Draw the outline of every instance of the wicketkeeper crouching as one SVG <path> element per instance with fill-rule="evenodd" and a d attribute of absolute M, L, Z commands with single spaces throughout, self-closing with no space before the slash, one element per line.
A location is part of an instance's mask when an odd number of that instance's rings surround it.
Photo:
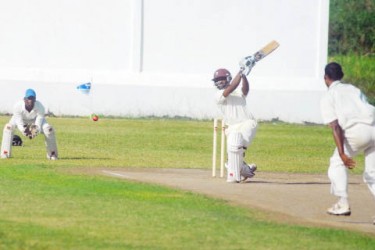
<path fill-rule="evenodd" d="M 45 137 L 46 148 L 47 152 L 47 159 L 54 160 L 58 159 L 58 153 L 54 128 L 48 124 L 45 118 L 45 108 L 40 102 L 36 100 L 36 92 L 32 89 L 27 89 L 23 101 L 17 102 L 14 108 L 14 112 L 9 122 L 4 126 L 1 148 L 1 158 L 10 158 L 12 146 L 13 136 L 15 128 L 18 128 L 21 133 L 25 136 L 31 139 L 35 138 L 38 134 L 42 133 Z"/>

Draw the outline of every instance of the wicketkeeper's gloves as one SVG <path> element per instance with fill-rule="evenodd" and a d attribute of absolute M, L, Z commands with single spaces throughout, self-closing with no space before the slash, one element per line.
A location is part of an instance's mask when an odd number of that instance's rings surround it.
<path fill-rule="evenodd" d="M 24 130 L 23 135 L 29 137 L 29 139 L 32 139 L 36 137 L 39 133 L 40 132 L 38 128 L 35 124 L 29 124 L 24 126 Z"/>

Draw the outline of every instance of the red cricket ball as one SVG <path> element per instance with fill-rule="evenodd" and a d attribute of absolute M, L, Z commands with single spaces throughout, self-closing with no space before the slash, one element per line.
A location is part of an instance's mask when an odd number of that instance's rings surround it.
<path fill-rule="evenodd" d="M 92 115 L 92 120 L 94 121 L 98 121 L 99 119 L 100 118 L 96 115 Z"/>

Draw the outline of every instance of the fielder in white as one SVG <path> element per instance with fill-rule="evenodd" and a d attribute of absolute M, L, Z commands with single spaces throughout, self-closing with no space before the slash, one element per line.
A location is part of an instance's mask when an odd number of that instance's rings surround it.
<path fill-rule="evenodd" d="M 233 81 L 229 71 L 225 69 L 219 69 L 215 71 L 213 80 L 215 85 L 218 89 L 216 100 L 218 106 L 222 112 L 225 124 L 228 128 L 224 131 L 227 137 L 227 142 L 228 164 L 226 165 L 227 169 L 227 182 L 231 182 L 238 183 L 254 176 L 255 175 L 256 165 L 254 164 L 249 165 L 244 162 L 244 153 L 252 141 L 255 135 L 257 127 L 257 122 L 251 114 L 246 110 L 246 98 L 249 92 L 249 83 L 246 76 L 250 72 L 251 68 L 241 69 L 234 78 Z M 242 86 L 240 89 L 239 87 L 242 82 Z"/>
<path fill-rule="evenodd" d="M 350 215 L 351 212 L 348 200 L 348 169 L 354 168 L 356 163 L 352 158 L 359 153 L 364 152 L 365 158 L 365 167 L 363 175 L 364 181 L 375 198 L 375 108 L 367 102 L 367 99 L 359 89 L 350 84 L 343 84 L 341 80 L 344 74 L 340 65 L 336 63 L 329 63 L 325 68 L 325 82 L 328 88 L 328 92 L 324 96 L 321 101 L 321 107 L 324 123 L 328 124 L 332 129 L 336 148 L 330 160 L 330 165 L 328 171 L 328 175 L 331 181 L 331 193 L 339 198 L 338 202 L 328 209 L 328 213 L 334 215 Z"/>
<path fill-rule="evenodd" d="M 55 132 L 54 128 L 48 124 L 45 118 L 45 108 L 40 102 L 36 100 L 36 92 L 32 89 L 27 89 L 23 101 L 18 102 L 15 106 L 13 115 L 8 123 L 4 126 L 1 148 L 1 158 L 11 158 L 12 143 L 14 131 L 16 128 L 25 136 L 32 139 L 40 133 L 44 134 L 45 138 L 45 142 L 47 151 L 47 159 L 54 160 L 58 159 L 58 152 L 56 143 Z"/>

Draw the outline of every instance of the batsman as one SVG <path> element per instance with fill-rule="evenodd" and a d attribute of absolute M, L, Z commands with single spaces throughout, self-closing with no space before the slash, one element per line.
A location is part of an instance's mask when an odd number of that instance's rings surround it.
<path fill-rule="evenodd" d="M 27 89 L 23 100 L 16 103 L 13 114 L 9 122 L 4 126 L 1 148 L 1 158 L 10 158 L 11 156 L 13 135 L 16 128 L 21 132 L 23 136 L 33 139 L 41 133 L 44 134 L 47 153 L 47 159 L 54 160 L 58 159 L 58 153 L 54 128 L 48 124 L 45 118 L 45 109 L 41 102 L 36 100 L 36 92 L 32 89 Z"/>
<path fill-rule="evenodd" d="M 221 68 L 215 71 L 213 79 L 214 83 L 218 90 L 216 97 L 216 102 L 223 115 L 226 128 L 225 132 L 227 139 L 227 145 L 228 161 L 226 165 L 227 169 L 227 182 L 234 183 L 238 183 L 254 176 L 255 175 L 256 165 L 252 164 L 249 165 L 244 162 L 244 156 L 245 152 L 255 136 L 257 127 L 257 122 L 254 118 L 251 113 L 247 111 L 246 104 L 246 98 L 249 92 L 249 83 L 247 77 L 255 63 L 255 62 L 241 68 L 240 70 L 233 79 L 230 72 L 226 69 Z"/>

